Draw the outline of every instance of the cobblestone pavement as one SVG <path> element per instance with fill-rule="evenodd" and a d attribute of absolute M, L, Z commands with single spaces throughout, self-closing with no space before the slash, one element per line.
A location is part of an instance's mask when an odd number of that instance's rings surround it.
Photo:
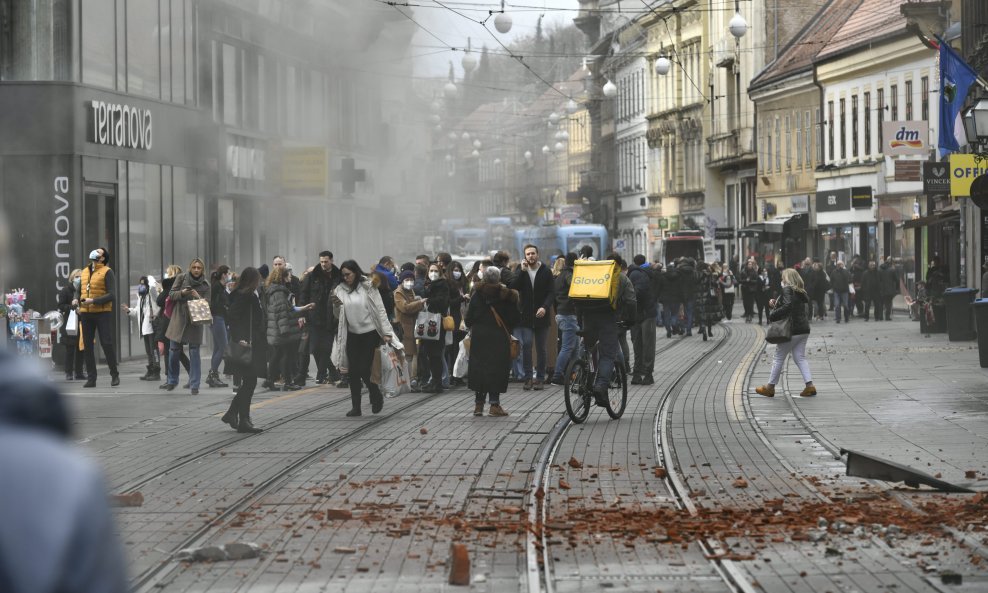
<path fill-rule="evenodd" d="M 819 396 L 801 399 L 799 371 L 790 363 L 774 399 L 753 393 L 767 378 L 773 346 L 765 347 L 762 327 L 736 321 L 715 327 L 713 339 L 659 337 L 654 386 L 629 386 L 628 411 L 616 422 L 596 407 L 584 425 L 566 425 L 561 387 L 525 392 L 516 384 L 501 399 L 510 417 L 473 417 L 472 394 L 462 388 L 436 396 L 413 394 L 386 401 L 383 414 L 346 419 L 348 392 L 325 386 L 292 393 L 260 392 L 252 416 L 267 431 L 251 436 L 236 434 L 218 420 L 231 396 L 229 388 L 165 393 L 136 380 L 136 365 L 125 365 L 123 386 L 83 390 L 79 382 L 64 385 L 77 412 L 79 441 L 105 466 L 114 493 L 142 492 L 143 504 L 116 509 L 137 589 L 172 591 L 409 591 L 450 589 L 451 543 L 464 543 L 471 563 L 471 591 L 732 591 L 976 591 L 988 589 L 984 560 L 986 510 L 984 495 L 947 495 L 844 476 L 844 464 L 834 453 L 841 447 L 885 457 L 983 493 L 988 472 L 988 372 L 979 368 L 975 342 L 948 342 L 944 335 L 920 336 L 917 322 L 814 324 L 808 349 Z M 180 548 L 250 541 L 262 547 L 259 559 L 182 563 L 172 557 Z M 956 572 L 963 584 L 943 585 Z"/>

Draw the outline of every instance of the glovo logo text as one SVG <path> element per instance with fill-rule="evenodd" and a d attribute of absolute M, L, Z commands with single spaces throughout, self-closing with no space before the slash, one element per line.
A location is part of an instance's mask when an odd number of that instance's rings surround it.
<path fill-rule="evenodd" d="M 599 278 L 586 278 L 578 277 L 573 279 L 573 284 L 580 285 L 602 285 L 608 283 L 610 279 L 611 275 L 608 273 L 603 276 Z"/>

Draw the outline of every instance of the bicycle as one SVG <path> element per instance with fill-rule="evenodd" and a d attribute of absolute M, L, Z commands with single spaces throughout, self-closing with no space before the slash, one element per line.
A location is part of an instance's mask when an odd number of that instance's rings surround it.
<path fill-rule="evenodd" d="M 584 331 L 578 331 L 576 335 L 581 338 L 578 355 L 569 362 L 564 377 L 564 398 L 567 412 L 571 420 L 577 424 L 584 422 L 588 416 L 594 400 L 594 385 L 597 375 L 598 355 L 596 342 L 587 346 Z M 627 376 L 623 363 L 615 361 L 605 407 L 608 414 L 612 419 L 618 419 L 622 416 L 627 404 Z"/>

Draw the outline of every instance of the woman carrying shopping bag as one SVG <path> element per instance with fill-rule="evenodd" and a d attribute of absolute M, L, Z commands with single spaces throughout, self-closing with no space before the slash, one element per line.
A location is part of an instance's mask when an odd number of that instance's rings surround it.
<path fill-rule="evenodd" d="M 200 347 L 203 341 L 203 324 L 194 319 L 189 310 L 190 302 L 194 300 L 202 300 L 207 314 L 208 310 L 209 285 L 205 277 L 205 265 L 202 259 L 196 258 L 189 265 L 188 272 L 177 277 L 169 294 L 169 299 L 174 303 L 171 317 L 166 334 L 170 344 L 168 363 L 166 388 L 169 392 L 177 386 L 182 345 L 189 345 L 189 384 L 192 395 L 198 395 L 201 376 L 201 368 Z"/>
<path fill-rule="evenodd" d="M 787 267 L 782 273 L 782 294 L 778 300 L 773 299 L 768 302 L 771 309 L 769 316 L 770 325 L 769 336 L 786 333 L 784 326 L 788 321 L 790 338 L 786 341 L 783 334 L 777 339 L 775 355 L 768 384 L 755 388 L 758 394 L 768 397 L 775 396 L 775 386 L 778 382 L 787 356 L 791 354 L 803 377 L 805 388 L 800 392 L 800 396 L 814 396 L 817 392 L 812 380 L 809 365 L 805 356 L 806 343 L 810 333 L 810 326 L 808 316 L 808 306 L 809 300 L 802 278 L 796 270 Z"/>

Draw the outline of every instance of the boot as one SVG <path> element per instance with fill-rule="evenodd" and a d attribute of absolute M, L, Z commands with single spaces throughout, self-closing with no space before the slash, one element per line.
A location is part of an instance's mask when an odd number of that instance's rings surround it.
<path fill-rule="evenodd" d="M 476 402 L 473 415 L 480 417 L 484 415 L 484 409 L 485 405 L 484 402 Z"/>
<path fill-rule="evenodd" d="M 237 427 L 237 432 L 242 433 L 247 433 L 254 434 L 262 432 L 262 429 L 255 427 L 252 423 L 249 417 L 241 417 L 239 423 Z"/>
<path fill-rule="evenodd" d="M 239 415 L 236 411 L 232 405 L 222 417 L 221 420 L 225 423 L 229 424 L 231 428 L 238 429 L 240 422 Z"/>
<path fill-rule="evenodd" d="M 228 387 L 228 385 L 221 380 L 217 371 L 210 370 L 207 376 L 206 383 L 209 387 L 213 388 L 217 388 Z"/>
<path fill-rule="evenodd" d="M 492 417 L 502 417 L 510 415 L 502 408 L 500 404 L 491 404 L 488 415 Z"/>
<path fill-rule="evenodd" d="M 139 380 L 143 381 L 147 381 L 151 380 L 153 366 L 154 365 L 150 364 L 146 366 L 146 372 L 143 376 L 139 377 Z"/>
<path fill-rule="evenodd" d="M 161 366 L 157 363 L 153 363 L 150 368 L 147 380 L 150 381 L 160 381 L 161 377 Z"/>
<path fill-rule="evenodd" d="M 799 395 L 803 397 L 807 397 L 814 396 L 818 393 L 814 385 L 808 383 Z"/>
<path fill-rule="evenodd" d="M 774 385 L 768 385 L 760 386 L 755 389 L 756 393 L 768 397 L 774 397 L 775 393 L 775 389 Z"/>

